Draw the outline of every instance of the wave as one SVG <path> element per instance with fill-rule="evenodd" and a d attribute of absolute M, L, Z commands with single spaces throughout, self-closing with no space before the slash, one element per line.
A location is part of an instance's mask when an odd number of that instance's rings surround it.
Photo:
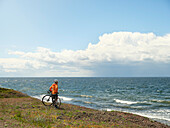
<path fill-rule="evenodd" d="M 92 98 L 94 96 L 86 95 L 72 95 L 75 97 L 79 97 L 88 98 Z"/>
<path fill-rule="evenodd" d="M 80 95 L 81 97 L 92 98 L 94 96 L 84 95 Z"/>
<path fill-rule="evenodd" d="M 103 110 L 110 111 L 114 111 L 111 109 L 107 108 Z"/>
<path fill-rule="evenodd" d="M 129 104 L 137 104 L 139 102 L 129 101 L 121 100 L 117 99 L 113 99 L 118 103 L 127 104 L 131 105 Z"/>
<path fill-rule="evenodd" d="M 74 104 L 75 103 L 81 106 L 81 105 L 85 105 L 85 104 L 88 105 L 89 108 L 89 105 L 92 105 L 93 104 L 93 105 L 98 105 L 98 103 L 95 102 L 87 101 L 86 100 L 74 99 L 72 103 Z M 87 107 L 87 106 L 86 107 Z"/>
<path fill-rule="evenodd" d="M 135 112 L 132 114 L 135 114 L 146 117 L 154 119 L 157 119 L 170 121 L 170 118 L 167 118 L 162 116 L 156 115 L 152 115 L 149 113 L 141 113 Z M 149 114 L 151 115 L 148 115 Z"/>
<path fill-rule="evenodd" d="M 148 112 L 150 111 L 140 112 L 128 111 L 128 110 L 114 109 L 107 108 L 103 110 L 110 111 L 119 111 L 131 113 L 145 117 L 155 120 L 159 122 L 165 123 L 166 124 L 170 126 L 170 120 L 168 112 L 169 114 L 169 110 L 162 110 L 158 111 L 157 109 L 157 112 L 161 112 L 163 115 L 157 114 L 159 113 L 153 113 L 152 111 Z M 166 115 L 165 115 L 162 113 L 166 112 Z"/>
<path fill-rule="evenodd" d="M 93 103 L 88 101 L 84 101 L 84 103 L 89 104 L 93 104 Z"/>
<path fill-rule="evenodd" d="M 60 99 L 64 101 L 70 101 L 74 99 L 72 98 L 60 96 L 59 97 Z"/>
<path fill-rule="evenodd" d="M 162 113 L 166 113 L 170 114 L 170 109 L 160 109 L 158 110 L 152 110 L 155 112 Z"/>
<path fill-rule="evenodd" d="M 152 109 L 150 107 L 146 106 L 134 106 L 130 105 L 118 104 L 109 104 L 111 105 L 106 105 L 112 108 L 114 107 L 115 109 L 119 109 L 123 110 L 121 109 L 126 110 L 124 109 L 129 110 L 137 111 L 140 110 L 145 110 Z"/>
<path fill-rule="evenodd" d="M 170 101 L 164 100 L 151 100 L 151 102 L 161 103 L 166 104 L 170 104 Z"/>

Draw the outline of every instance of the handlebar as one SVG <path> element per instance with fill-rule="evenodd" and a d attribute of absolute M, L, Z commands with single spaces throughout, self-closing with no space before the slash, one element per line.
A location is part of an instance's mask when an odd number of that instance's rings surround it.
<path fill-rule="evenodd" d="M 46 92 L 48 93 L 53 93 L 50 91 L 50 90 Z"/>

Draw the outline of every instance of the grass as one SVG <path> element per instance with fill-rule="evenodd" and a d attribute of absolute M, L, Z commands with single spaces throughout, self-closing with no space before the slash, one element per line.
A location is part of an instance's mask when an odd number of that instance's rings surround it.
<path fill-rule="evenodd" d="M 0 89 L 0 98 L 19 98 L 28 97 L 28 95 L 22 93 L 11 89 L 1 88 Z"/>
<path fill-rule="evenodd" d="M 72 128 L 76 127 L 83 128 L 113 128 L 145 128 L 150 127 L 163 128 L 170 128 L 167 126 L 157 122 L 153 122 L 153 121 L 147 118 L 139 116 L 132 114 L 114 111 L 108 112 L 104 111 L 100 111 L 87 108 L 74 105 L 66 104 L 62 104 L 61 108 L 57 109 L 53 107 L 46 107 L 42 104 L 40 100 L 23 95 L 23 98 L 20 98 L 19 95 L 15 95 L 13 99 L 11 96 L 11 90 L 9 91 L 5 91 L 8 92 L 4 95 L 11 98 L 0 98 L 0 126 L 7 127 L 22 128 L 20 127 L 27 128 L 56 128 L 66 128 L 64 127 Z M 10 96 L 7 95 L 9 94 Z"/>

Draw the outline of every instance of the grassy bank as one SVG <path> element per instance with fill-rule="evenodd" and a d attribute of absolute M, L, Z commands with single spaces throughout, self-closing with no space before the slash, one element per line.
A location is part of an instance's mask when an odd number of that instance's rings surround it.
<path fill-rule="evenodd" d="M 132 114 L 114 111 L 109 112 L 105 111 L 100 111 L 87 108 L 68 104 L 62 104 L 60 109 L 56 109 L 53 107 L 44 107 L 40 100 L 33 98 L 30 97 L 22 93 L 12 90 L 0 88 L 0 128 L 3 127 L 15 127 L 22 128 L 20 127 L 29 128 L 34 128 L 43 127 L 48 128 L 55 127 L 59 128 L 66 127 L 80 127 L 85 128 L 89 127 L 90 128 L 94 127 L 99 128 L 111 127 L 116 128 L 116 127 L 125 128 L 151 128 L 149 127 L 158 128 L 170 128 L 170 127 L 165 125 L 158 122 L 153 121 L 147 118 Z"/>

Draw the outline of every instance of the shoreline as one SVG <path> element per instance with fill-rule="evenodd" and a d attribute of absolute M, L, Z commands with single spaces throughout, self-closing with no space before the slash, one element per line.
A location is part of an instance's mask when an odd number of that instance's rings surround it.
<path fill-rule="evenodd" d="M 115 111 L 105 111 L 97 110 L 80 106 L 70 104 L 62 103 L 61 108 L 59 109 L 55 109 L 52 105 L 51 107 L 47 107 L 43 106 L 43 105 L 39 99 L 33 98 L 20 92 L 10 89 L 4 89 L 7 91 L 4 91 L 1 87 L 0 89 L 0 94 L 1 98 L 0 103 L 0 126 L 9 127 L 13 126 L 14 127 L 28 127 L 26 126 L 33 127 L 68 127 L 130 127 L 134 128 L 139 127 L 145 128 L 150 127 L 165 128 L 170 128 L 170 126 L 161 123 L 142 116 L 137 115 L 130 113 Z"/>

